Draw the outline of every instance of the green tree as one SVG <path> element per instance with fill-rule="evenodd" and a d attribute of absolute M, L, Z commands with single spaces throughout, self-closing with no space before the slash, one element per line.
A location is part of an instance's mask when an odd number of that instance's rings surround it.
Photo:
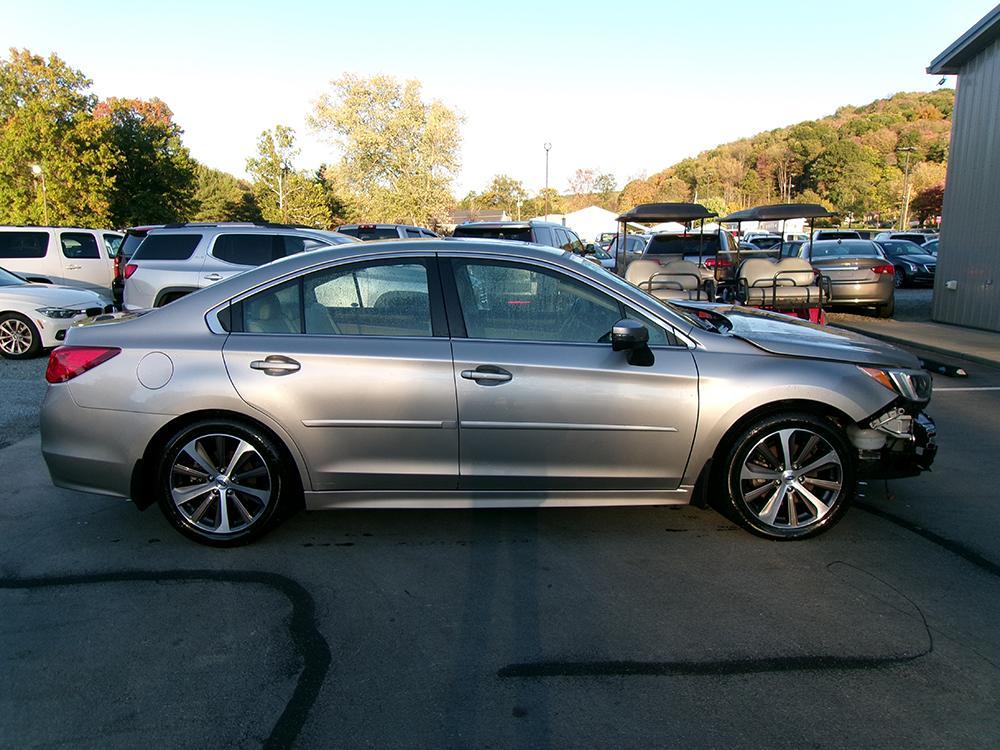
<path fill-rule="evenodd" d="M 27 224 L 60 224 L 101 227 L 110 224 L 110 198 L 114 183 L 114 169 L 119 158 L 107 134 L 108 123 L 92 116 L 96 98 L 88 92 L 92 82 L 80 71 L 72 68 L 54 54 L 47 58 L 12 48 L 9 59 L 0 61 L 0 223 Z M 32 164 L 40 167 L 41 175 L 33 175 Z"/>
<path fill-rule="evenodd" d="M 493 179 L 486 190 L 476 196 L 475 201 L 477 208 L 482 209 L 487 208 L 504 210 L 508 215 L 516 218 L 519 212 L 519 203 L 521 208 L 529 196 L 521 182 L 503 174 L 497 174 Z"/>
<path fill-rule="evenodd" d="M 258 139 L 258 156 L 247 160 L 247 170 L 253 177 L 253 192 L 265 220 L 273 222 L 303 224 L 328 229 L 332 223 L 332 217 L 323 186 L 315 179 L 295 170 L 294 162 L 300 151 L 295 145 L 295 134 L 292 128 L 278 124 L 274 129 L 263 132 Z"/>
<path fill-rule="evenodd" d="M 451 183 L 459 165 L 460 117 L 439 101 L 423 102 L 420 83 L 412 80 L 402 83 L 389 76 L 360 77 L 348 74 L 332 83 L 333 92 L 324 94 L 317 102 L 309 123 L 339 146 L 343 154 L 339 170 L 357 219 L 368 221 L 408 222 L 427 226 L 444 219 L 452 202 Z"/>
<path fill-rule="evenodd" d="M 149 100 L 111 98 L 98 103 L 93 114 L 97 120 L 106 123 L 105 134 L 117 156 L 112 172 L 114 187 L 109 196 L 110 221 L 113 226 L 120 227 L 142 224 L 158 224 L 175 222 L 185 219 L 195 209 L 195 163 L 181 140 L 182 130 L 173 120 L 172 112 L 164 102 L 156 98 Z"/>
<path fill-rule="evenodd" d="M 188 218 L 193 221 L 215 222 L 220 221 L 261 221 L 263 217 L 252 191 L 250 184 L 225 172 L 198 164 L 195 171 L 195 185 L 194 202 L 197 207 Z"/>

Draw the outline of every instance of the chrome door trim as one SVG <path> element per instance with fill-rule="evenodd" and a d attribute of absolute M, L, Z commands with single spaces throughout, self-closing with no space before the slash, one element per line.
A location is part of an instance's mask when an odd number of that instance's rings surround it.
<path fill-rule="evenodd" d="M 628 432 L 661 432 L 676 433 L 678 428 L 642 425 L 627 425 L 605 424 L 537 422 L 510 422 L 472 421 L 462 420 L 459 425 L 464 429 L 489 429 L 512 430 L 516 429 L 535 430 L 615 431 Z"/>
<path fill-rule="evenodd" d="M 369 420 L 347 419 L 309 419 L 302 421 L 303 426 L 311 428 L 334 427 L 383 428 L 454 429 L 458 425 L 453 421 L 418 420 Z"/>

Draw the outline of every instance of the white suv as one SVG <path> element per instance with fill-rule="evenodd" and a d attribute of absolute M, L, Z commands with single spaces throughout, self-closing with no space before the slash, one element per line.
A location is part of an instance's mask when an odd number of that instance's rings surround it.
<path fill-rule="evenodd" d="M 54 284 L 95 291 L 105 296 L 110 296 L 114 272 L 114 258 L 123 239 L 123 233 L 108 230 L 64 227 L 0 226 L 0 266 L 32 282 Z"/>
<path fill-rule="evenodd" d="M 290 255 L 340 244 L 358 242 L 355 238 L 333 232 L 293 226 L 257 223 L 221 223 L 172 225 L 151 230 L 132 255 L 124 270 L 124 308 L 131 310 L 159 307 L 216 282 L 247 270 Z"/>

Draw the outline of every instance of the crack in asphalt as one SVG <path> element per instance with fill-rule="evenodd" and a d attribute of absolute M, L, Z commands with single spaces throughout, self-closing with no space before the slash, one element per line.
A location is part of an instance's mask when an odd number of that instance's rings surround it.
<path fill-rule="evenodd" d="M 306 721 L 324 682 L 331 663 L 331 653 L 328 645 L 317 627 L 315 603 L 311 594 L 297 581 L 282 575 L 261 571 L 180 570 L 135 570 L 90 574 L 17 578 L 13 577 L 0 578 L 0 589 L 14 590 L 110 583 L 147 582 L 217 582 L 258 584 L 272 588 L 285 596 L 292 606 L 292 614 L 287 626 L 295 649 L 302 660 L 303 666 L 292 694 L 263 744 L 269 750 L 275 750 L 292 747 Z"/>

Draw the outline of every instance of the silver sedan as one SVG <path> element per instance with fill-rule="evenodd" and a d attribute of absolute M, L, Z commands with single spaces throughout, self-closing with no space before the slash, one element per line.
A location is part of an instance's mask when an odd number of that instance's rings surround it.
<path fill-rule="evenodd" d="M 295 508 L 603 506 L 712 503 L 757 534 L 774 539 L 805 538 L 832 526 L 845 511 L 860 476 L 916 475 L 934 460 L 934 424 L 921 413 L 930 396 L 930 378 L 913 356 L 878 342 L 757 310 L 703 304 L 683 307 L 661 302 L 573 253 L 519 243 L 423 240 L 352 246 L 296 255 L 241 274 L 156 310 L 73 328 L 50 359 L 41 423 L 43 455 L 57 486 L 130 498 L 139 509 L 158 503 L 170 523 L 194 541 L 223 546 L 248 542 Z"/>

